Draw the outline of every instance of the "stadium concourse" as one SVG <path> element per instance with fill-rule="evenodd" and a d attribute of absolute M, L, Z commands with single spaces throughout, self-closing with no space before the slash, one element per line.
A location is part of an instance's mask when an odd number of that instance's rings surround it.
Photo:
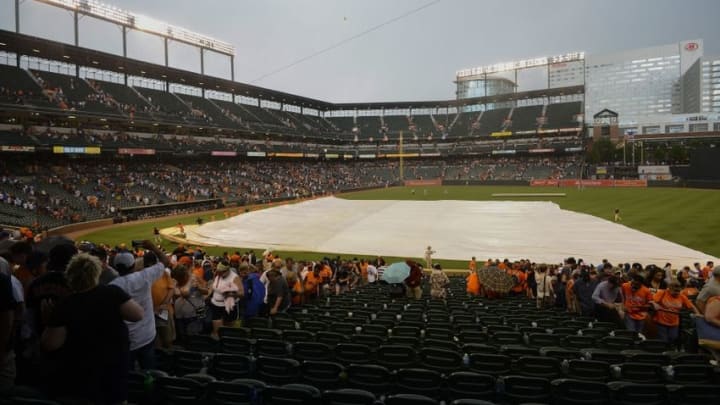
<path fill-rule="evenodd" d="M 555 263 L 567 256 L 581 257 L 592 263 L 599 263 L 606 258 L 614 262 L 672 263 L 681 267 L 708 260 L 709 255 L 600 218 L 565 210 L 551 202 L 484 201 L 394 201 L 390 200 L 358 201 L 328 197 L 250 212 L 227 219 L 186 228 L 187 241 L 191 244 L 296 251 L 331 252 L 372 256 L 420 257 L 426 246 L 431 245 L 436 252 L 435 257 L 443 259 L 467 260 L 470 252 L 479 257 L 519 259 L 528 258 L 538 262 Z M 582 230 L 584 238 L 576 238 L 572 230 Z"/>

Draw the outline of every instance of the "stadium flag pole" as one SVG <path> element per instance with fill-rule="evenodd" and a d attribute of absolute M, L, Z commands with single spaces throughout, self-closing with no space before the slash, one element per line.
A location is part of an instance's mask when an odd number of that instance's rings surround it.
<path fill-rule="evenodd" d="M 401 130 L 399 134 L 399 160 L 400 176 L 400 180 L 402 181 L 404 180 L 404 176 L 403 155 L 403 131 Z"/>

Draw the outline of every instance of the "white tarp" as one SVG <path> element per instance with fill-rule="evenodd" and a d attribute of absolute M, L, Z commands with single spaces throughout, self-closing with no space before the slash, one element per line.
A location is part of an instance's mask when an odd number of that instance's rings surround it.
<path fill-rule="evenodd" d="M 654 263 L 662 266 L 668 261 L 676 268 L 717 258 L 601 218 L 560 209 L 556 203 L 548 202 L 473 201 L 450 200 L 437 201 L 351 200 L 330 197 L 255 211 L 197 227 L 187 227 L 188 240 L 212 245 L 297 251 L 311 251 L 374 256 L 422 257 L 427 246 L 431 244 L 437 258 L 467 260 L 473 255 L 482 260 L 489 258 L 512 259 L 527 258 L 536 262 L 556 263 L 569 256 L 595 263 L 606 257 L 613 263 L 624 262 Z"/>

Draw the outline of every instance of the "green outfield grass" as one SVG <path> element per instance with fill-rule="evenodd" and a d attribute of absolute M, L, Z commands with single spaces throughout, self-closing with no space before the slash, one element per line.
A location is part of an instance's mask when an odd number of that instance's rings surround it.
<path fill-rule="evenodd" d="M 529 197 L 502 198 L 502 200 L 531 201 L 543 200 L 556 202 L 561 208 L 584 213 L 611 220 L 615 209 L 621 209 L 622 223 L 627 226 L 715 256 L 720 258 L 720 191 L 697 189 L 659 188 L 586 188 L 580 191 L 576 188 L 481 186 L 435 186 L 431 187 L 402 187 L 371 190 L 340 195 L 341 198 L 370 200 L 375 199 L 410 200 L 501 200 L 491 196 L 495 193 L 566 193 L 565 197 Z M 136 224 L 114 228 L 88 234 L 83 239 L 111 244 L 126 243 L 133 239 L 151 238 L 152 226 L 169 227 L 177 224 L 178 219 L 166 220 L 160 219 L 151 224 Z M 329 255 L 333 252 L 279 252 L 298 259 L 317 258 L 320 254 Z M 441 261 L 447 268 L 464 268 L 468 263 L 459 261 Z M 208 248 L 212 254 L 237 250 L 233 248 Z M 571 235 L 581 235 L 583 230 L 569 229 Z M 197 215 L 187 217 L 186 223 L 193 223 Z M 209 221 L 209 214 L 204 219 Z"/>

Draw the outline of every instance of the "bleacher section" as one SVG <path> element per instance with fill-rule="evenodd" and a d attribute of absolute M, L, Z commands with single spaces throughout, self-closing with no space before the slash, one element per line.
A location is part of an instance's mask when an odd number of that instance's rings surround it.
<path fill-rule="evenodd" d="M 235 125 L 234 121 L 227 116 L 210 100 L 200 97 L 181 94 L 176 95 L 185 102 L 187 106 L 191 109 L 191 113 L 188 119 L 197 124 L 202 125 L 207 125 L 225 127 L 231 127 Z"/>
<path fill-rule="evenodd" d="M 466 296 L 464 278 L 451 276 L 447 300 L 430 300 L 426 286 L 423 299 L 390 298 L 388 286 L 377 284 L 363 286 L 350 293 L 299 306 L 270 318 L 256 317 L 245 320 L 242 327 L 221 327 L 218 341 L 204 335 L 190 335 L 182 345 L 170 350 L 157 350 L 153 379 L 140 372 L 130 374 L 129 403 L 145 403 L 153 399 L 166 403 L 260 404 L 395 405 L 592 404 L 715 404 L 720 400 L 718 372 L 707 355 L 676 352 L 659 340 L 644 339 L 613 324 L 553 309 L 537 310 L 533 301 L 523 298 L 486 299 Z M 692 327 L 692 319 L 683 313 L 683 329 Z"/>
<path fill-rule="evenodd" d="M 340 131 L 349 133 L 353 132 L 355 125 L 353 117 L 329 117 L 327 120 L 337 127 Z"/>
<path fill-rule="evenodd" d="M 379 139 L 383 137 L 383 135 L 381 132 L 381 124 L 380 117 L 374 116 L 357 116 L 357 125 L 359 129 L 360 134 L 363 139 L 367 139 L 371 137 L 375 139 Z"/>
<path fill-rule="evenodd" d="M 32 105 L 40 107 L 55 107 L 43 93 L 41 87 L 33 79 L 28 71 L 11 66 L 5 65 L 0 65 L 0 88 L 4 89 L 0 94 L 0 100 L 14 104 L 21 104 Z"/>
<path fill-rule="evenodd" d="M 473 132 L 485 136 L 492 134 L 490 133 L 501 131 L 504 123 L 511 109 L 509 108 L 502 108 L 498 109 L 484 111 L 479 122 L 479 128 Z"/>
<path fill-rule="evenodd" d="M 537 118 L 542 115 L 543 105 L 518 107 L 513 110 L 512 117 L 512 123 L 508 129 L 514 132 L 517 131 L 533 131 L 537 130 L 538 126 Z"/>
<path fill-rule="evenodd" d="M 548 129 L 573 128 L 578 128 L 580 125 L 575 118 L 578 114 L 582 114 L 582 102 L 569 102 L 567 103 L 548 104 L 546 115 L 546 123 L 542 127 Z"/>
<path fill-rule="evenodd" d="M 409 121 L 407 116 L 401 115 L 387 115 L 383 117 L 383 121 L 389 132 L 394 134 L 398 133 L 402 130 L 407 135 L 409 128 Z"/>
<path fill-rule="evenodd" d="M 54 100 L 60 109 L 80 110 L 93 113 L 108 115 L 121 115 L 117 102 L 110 96 L 104 93 L 96 91 L 83 79 L 68 75 L 43 71 L 30 71 L 43 86 L 48 95 L 54 95 Z"/>
<path fill-rule="evenodd" d="M 153 114 L 158 117 L 172 121 L 185 121 L 185 117 L 189 116 L 191 112 L 188 106 L 173 94 L 158 90 L 139 87 L 134 88 L 147 100 L 152 104 L 155 109 Z"/>
<path fill-rule="evenodd" d="M 112 96 L 114 100 L 120 104 L 122 110 L 128 114 L 132 114 L 134 118 L 149 120 L 153 119 L 151 113 L 153 107 L 141 97 L 133 88 L 120 84 L 109 82 L 88 80 L 91 86 Z"/>

